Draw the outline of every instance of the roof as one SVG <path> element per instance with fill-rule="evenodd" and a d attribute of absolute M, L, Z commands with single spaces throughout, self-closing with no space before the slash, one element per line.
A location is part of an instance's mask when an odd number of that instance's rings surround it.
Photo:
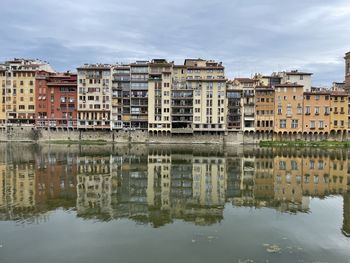
<path fill-rule="evenodd" d="M 256 91 L 274 91 L 274 88 L 273 88 L 269 86 L 260 86 L 262 85 L 256 87 Z"/>
<path fill-rule="evenodd" d="M 283 84 L 276 84 L 275 87 L 296 87 L 303 88 L 304 86 L 299 84 L 291 83 L 287 83 Z"/>
<path fill-rule="evenodd" d="M 331 94 L 331 96 L 349 96 L 350 94 L 346 92 L 342 91 L 332 91 Z"/>
<path fill-rule="evenodd" d="M 289 72 L 285 72 L 287 76 L 288 75 L 313 75 L 313 73 L 304 72 L 300 72 L 297 70 L 293 70 Z"/>
<path fill-rule="evenodd" d="M 320 95 L 329 95 L 332 93 L 329 91 L 310 91 L 308 92 L 304 92 L 304 95 L 312 95 L 310 96 L 315 95 L 313 96 Z"/>
<path fill-rule="evenodd" d="M 84 64 L 84 65 L 77 68 L 77 70 L 110 70 L 112 67 L 112 65 L 108 64 Z"/>
<path fill-rule="evenodd" d="M 236 80 L 242 83 L 253 83 L 259 81 L 257 80 L 256 80 L 248 78 L 237 78 L 233 79 Z"/>

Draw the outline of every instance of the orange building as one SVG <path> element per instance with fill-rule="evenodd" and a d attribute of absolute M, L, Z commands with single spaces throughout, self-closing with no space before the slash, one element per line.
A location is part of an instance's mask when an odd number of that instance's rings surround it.
<path fill-rule="evenodd" d="M 69 73 L 50 73 L 41 71 L 36 74 L 36 81 L 35 85 L 36 91 L 36 127 L 55 128 L 76 128 L 77 124 L 77 75 Z"/>
<path fill-rule="evenodd" d="M 319 91 L 315 92 L 304 92 L 304 105 L 303 126 L 303 130 L 304 134 L 315 134 L 324 135 L 322 134 L 328 135 L 330 130 L 330 105 L 331 107 L 330 93 L 325 91 Z"/>
<path fill-rule="evenodd" d="M 274 126 L 274 106 L 275 92 L 273 88 L 271 88 L 264 86 L 258 86 L 255 91 L 256 101 L 256 121 L 255 125 L 257 133 L 258 132 L 273 132 Z"/>
<path fill-rule="evenodd" d="M 346 134 L 348 127 L 348 94 L 344 92 L 337 92 L 335 91 L 331 93 L 330 113 L 331 111 L 330 118 L 330 133 L 333 135 L 338 134 L 336 135 Z"/>
<path fill-rule="evenodd" d="M 302 113 L 303 109 L 303 85 L 293 84 L 288 83 L 286 84 L 280 84 L 275 86 L 275 98 L 274 109 L 275 123 L 274 125 L 275 129 L 275 133 L 281 135 L 302 133 L 303 127 L 302 120 L 303 122 L 303 117 Z"/>

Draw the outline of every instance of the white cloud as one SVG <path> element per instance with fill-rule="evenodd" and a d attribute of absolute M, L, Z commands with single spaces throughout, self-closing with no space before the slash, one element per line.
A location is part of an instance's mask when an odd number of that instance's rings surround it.
<path fill-rule="evenodd" d="M 59 70 L 73 69 L 82 62 L 104 62 L 127 61 L 144 58 L 163 57 L 180 63 L 185 57 L 201 57 L 223 61 L 227 68 L 226 72 L 229 77 L 240 75 L 250 75 L 256 71 L 267 73 L 274 71 L 295 68 L 314 71 L 315 85 L 329 84 L 334 80 L 343 81 L 343 55 L 350 47 L 350 29 L 349 24 L 350 6 L 347 0 L 324 1 L 320 0 L 285 0 L 252 0 L 248 1 L 232 0 L 180 0 L 176 1 L 164 0 L 131 0 L 127 1 L 115 0 L 59 0 L 3 0 L 0 12 L 0 21 L 8 26 L 0 27 L 0 39 L 1 59 L 17 56 L 40 57 L 51 62 Z M 15 10 L 12 6 L 22 6 Z"/>

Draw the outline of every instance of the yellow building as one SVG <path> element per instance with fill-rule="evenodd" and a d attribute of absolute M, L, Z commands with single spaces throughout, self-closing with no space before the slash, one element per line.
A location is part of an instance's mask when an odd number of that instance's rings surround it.
<path fill-rule="evenodd" d="M 46 62 L 28 59 L 13 59 L 15 60 L 6 61 L 2 66 L 1 78 L 2 90 L 2 104 L 0 116 L 0 121 L 3 120 L 4 113 L 8 124 L 20 123 L 23 124 L 35 124 L 35 76 L 37 71 L 41 71 L 54 72 L 50 65 Z"/>
<path fill-rule="evenodd" d="M 330 131 L 331 135 L 338 134 L 338 135 L 345 134 L 348 128 L 348 97 L 347 93 L 343 92 L 335 92 L 335 91 L 331 93 L 331 101 L 330 105 L 331 109 L 330 120 Z"/>

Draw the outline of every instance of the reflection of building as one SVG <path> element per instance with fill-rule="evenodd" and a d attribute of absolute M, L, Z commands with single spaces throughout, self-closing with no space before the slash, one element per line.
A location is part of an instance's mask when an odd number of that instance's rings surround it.
<path fill-rule="evenodd" d="M 342 231 L 345 236 L 350 237 L 350 193 L 349 191 L 344 194 L 343 215 L 343 222 Z"/>
<path fill-rule="evenodd" d="M 274 168 L 273 160 L 270 158 L 256 158 L 255 161 L 255 176 L 254 195 L 256 199 L 263 200 L 268 200 L 274 197 L 274 181 L 273 166 Z"/>
<path fill-rule="evenodd" d="M 35 172 L 33 163 L 23 163 L 21 164 L 9 164 L 5 166 L 1 166 L 0 171 L 1 191 L 0 208 L 6 209 L 6 214 L 5 218 L 10 219 L 16 219 L 22 216 L 22 212 L 34 210 L 35 206 Z"/>
<path fill-rule="evenodd" d="M 75 205 L 76 195 L 76 181 L 77 171 L 76 160 L 75 156 L 64 155 L 65 162 L 62 162 L 62 159 L 58 160 L 58 157 L 52 154 L 46 157 L 41 155 L 41 158 L 38 158 L 35 173 L 35 180 L 36 194 L 35 196 L 36 204 L 44 205 L 51 202 L 56 202 L 54 203 L 63 202 L 59 205 L 66 207 L 72 207 Z"/>
<path fill-rule="evenodd" d="M 100 220 L 109 220 L 121 218 L 127 218 L 140 223 L 148 223 L 158 227 L 178 219 L 204 225 L 216 223 L 222 221 L 225 202 L 230 202 L 238 206 L 270 207 L 282 212 L 300 212 L 308 211 L 311 197 L 324 197 L 330 194 L 344 194 L 344 217 L 343 232 L 348 234 L 348 197 L 346 193 L 348 180 L 347 175 L 348 162 L 342 151 L 333 151 L 329 154 L 308 149 L 303 152 L 286 150 L 267 152 L 245 152 L 245 156 L 230 155 L 226 156 L 218 154 L 207 155 L 200 152 L 174 151 L 165 148 L 153 149 L 147 154 L 110 155 L 105 153 L 98 156 L 82 154 L 78 157 L 70 153 L 54 153 L 35 155 L 35 162 L 19 161 L 15 164 L 0 165 L 0 214 L 3 219 L 22 219 L 60 207 L 70 208 L 76 205 L 78 217 L 93 218 Z"/>
<path fill-rule="evenodd" d="M 78 159 L 77 191 L 77 208 L 78 214 L 86 216 L 90 214 L 96 215 L 97 214 L 106 215 L 104 214 L 110 215 L 111 211 L 112 183 L 112 177 L 110 172 L 110 168 L 109 157 L 107 158 L 84 157 Z"/>

